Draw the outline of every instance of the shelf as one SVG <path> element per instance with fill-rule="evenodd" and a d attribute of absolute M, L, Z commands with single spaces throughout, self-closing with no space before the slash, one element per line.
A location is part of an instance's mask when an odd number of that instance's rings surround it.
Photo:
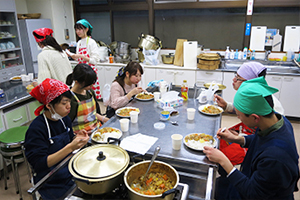
<path fill-rule="evenodd" d="M 0 37 L 0 39 L 9 39 L 16 38 L 16 36 L 11 36 L 13 37 Z"/>
<path fill-rule="evenodd" d="M 14 24 L 0 24 L 0 27 L 10 26 L 14 26 Z"/>
<path fill-rule="evenodd" d="M 23 64 L 19 64 L 19 66 L 17 63 L 16 65 L 10 66 L 5 66 L 5 68 L 0 68 L 0 71 L 4 69 L 10 69 L 10 68 L 23 66 Z"/>
<path fill-rule="evenodd" d="M 16 60 L 20 58 L 18 55 L 17 57 L 11 58 L 6 58 L 1 60 L 3 63 L 5 61 Z"/>
<path fill-rule="evenodd" d="M 16 48 L 8 49 L 4 50 L 0 50 L 0 53 L 6 53 L 7 52 L 20 50 L 22 49 L 18 47 Z"/>

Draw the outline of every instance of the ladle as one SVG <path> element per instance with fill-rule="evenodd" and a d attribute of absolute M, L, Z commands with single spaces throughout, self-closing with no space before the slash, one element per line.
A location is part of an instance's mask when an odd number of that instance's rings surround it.
<path fill-rule="evenodd" d="M 143 177 L 145 178 L 147 175 L 152 165 L 160 150 L 161 149 L 160 146 L 157 146 L 153 155 L 151 159 L 151 161 L 145 174 Z"/>

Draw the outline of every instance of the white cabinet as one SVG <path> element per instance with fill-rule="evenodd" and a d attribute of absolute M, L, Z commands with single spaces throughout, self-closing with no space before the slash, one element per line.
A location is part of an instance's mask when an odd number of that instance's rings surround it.
<path fill-rule="evenodd" d="M 162 79 L 170 83 L 177 85 L 181 85 L 183 82 L 183 80 L 187 80 L 188 86 L 190 87 L 194 87 L 195 79 L 196 79 L 196 75 L 194 70 L 184 70 L 166 69 L 156 69 L 156 79 L 158 80 Z"/>
<path fill-rule="evenodd" d="M 219 71 L 209 71 L 201 70 L 197 70 L 196 73 L 196 79 L 197 83 L 202 84 L 207 83 L 211 83 L 209 82 L 216 81 L 214 82 L 218 83 L 222 84 L 223 78 L 223 72 Z"/>
<path fill-rule="evenodd" d="M 144 69 L 144 74 L 142 75 L 142 79 L 141 84 L 144 89 L 148 88 L 147 87 L 147 84 L 152 81 L 157 80 L 156 77 L 156 69 L 154 68 L 145 68 L 144 66 L 143 71 Z"/>
<path fill-rule="evenodd" d="M 222 84 L 226 86 L 226 90 L 225 88 L 222 92 L 223 99 L 227 101 L 228 102 L 233 102 L 234 98 L 234 96 L 236 92 L 232 86 L 234 74 L 234 72 L 223 72 L 223 82 Z"/>
<path fill-rule="evenodd" d="M 106 66 L 102 65 L 98 65 L 96 66 L 98 70 L 97 72 L 98 82 L 99 80 L 101 94 L 103 94 L 103 90 L 104 86 L 106 83 L 111 85 L 117 74 L 117 73 L 121 66 L 116 66 L 112 65 Z"/>
<path fill-rule="evenodd" d="M 279 92 L 275 93 L 274 95 L 278 98 L 282 105 L 284 109 L 284 114 L 287 116 L 296 117 L 300 117 L 300 106 L 299 108 L 300 90 L 299 86 L 300 84 L 300 77 L 298 76 L 288 76 L 272 75 L 268 75 L 267 74 L 266 79 L 269 85 L 278 89 L 279 89 Z"/>

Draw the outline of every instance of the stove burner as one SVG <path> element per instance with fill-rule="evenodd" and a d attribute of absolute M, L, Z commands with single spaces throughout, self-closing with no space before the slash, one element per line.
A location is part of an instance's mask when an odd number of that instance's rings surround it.
<path fill-rule="evenodd" d="M 94 199 L 101 200 L 107 200 L 111 199 L 116 200 L 127 200 L 129 199 L 128 195 L 128 191 L 125 185 L 126 184 L 120 184 L 120 186 L 115 189 L 111 192 L 100 195 L 94 195 L 83 193 L 81 190 L 77 189 L 69 199 L 70 200 L 90 200 Z M 179 184 L 177 187 L 178 191 L 173 200 L 181 200 L 183 191 L 184 189 L 184 184 L 180 184 L 179 182 Z"/>

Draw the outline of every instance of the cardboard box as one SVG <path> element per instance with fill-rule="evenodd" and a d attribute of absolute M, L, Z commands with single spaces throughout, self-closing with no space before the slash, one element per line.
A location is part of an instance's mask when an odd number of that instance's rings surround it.
<path fill-rule="evenodd" d="M 158 99 L 156 102 L 157 104 L 160 108 L 167 107 L 175 107 L 182 106 L 183 104 L 183 99 L 182 97 L 178 97 L 177 99 L 170 101 L 163 101 L 162 99 Z"/>

